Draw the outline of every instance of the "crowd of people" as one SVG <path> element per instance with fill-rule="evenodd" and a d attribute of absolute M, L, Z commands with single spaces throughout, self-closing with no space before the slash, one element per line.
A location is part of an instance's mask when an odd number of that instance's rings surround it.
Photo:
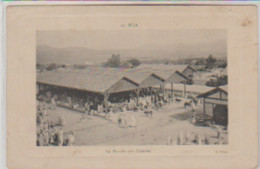
<path fill-rule="evenodd" d="M 69 135 L 67 139 L 64 139 L 64 133 L 63 129 L 64 123 L 64 118 L 61 116 L 58 117 L 57 121 L 53 121 L 49 119 L 48 114 L 47 112 L 48 108 L 52 108 L 44 105 L 38 105 L 37 110 L 37 118 L 36 120 L 37 128 L 36 134 L 37 132 L 37 146 L 47 146 L 52 145 L 61 146 L 70 145 L 74 145 L 75 139 L 75 133 L 74 131 Z"/>
<path fill-rule="evenodd" d="M 211 140 L 208 135 L 194 134 L 188 131 L 189 132 L 181 132 L 175 137 L 169 136 L 167 141 L 167 145 L 195 145 L 193 144 L 202 145 L 207 145 L 212 144 Z M 217 128 L 216 136 L 215 137 L 217 141 L 213 142 L 213 144 L 224 144 L 224 142 L 223 129 L 219 126 L 215 127 Z"/>
<path fill-rule="evenodd" d="M 112 109 L 113 112 L 120 112 L 124 106 L 128 110 L 134 110 L 132 111 L 140 110 L 144 110 L 150 108 L 157 109 L 161 108 L 164 104 L 175 101 L 174 95 L 172 95 L 168 92 L 163 93 L 159 90 L 155 90 L 149 93 L 144 89 L 140 91 L 140 95 L 137 97 L 132 91 L 121 94 L 111 94 L 107 102 L 104 101 L 104 96 L 97 94 L 80 92 L 71 90 L 67 91 L 65 89 L 61 90 L 51 89 L 47 88 L 47 89 L 40 91 L 37 96 L 38 100 L 40 100 L 53 105 L 57 105 L 62 106 L 73 109 L 83 112 L 88 112 L 88 114 L 101 113 L 107 113 Z"/>
<path fill-rule="evenodd" d="M 48 89 L 37 93 L 37 99 L 44 103 L 43 105 L 39 105 L 37 109 L 37 145 L 41 146 L 54 145 L 62 146 L 67 145 L 73 145 L 75 141 L 75 133 L 73 130 L 65 140 L 63 128 L 64 124 L 64 119 L 62 116 L 58 117 L 57 121 L 49 120 L 46 104 L 52 109 L 55 109 L 57 105 L 80 111 L 83 113 L 81 119 L 89 118 L 93 115 L 104 117 L 105 119 L 113 121 L 123 128 L 136 127 L 137 123 L 135 117 L 129 112 L 134 111 L 139 111 L 143 112 L 148 116 L 152 116 L 153 112 L 161 108 L 166 104 L 180 101 L 170 92 L 163 92 L 159 90 L 154 90 L 153 92 L 141 91 L 138 98 L 133 92 L 119 95 L 111 95 L 106 103 L 105 103 L 102 95 L 97 95 L 89 93 L 84 93 L 61 90 L 52 90 Z M 202 144 L 207 144 L 207 137 L 197 136 L 191 140 L 189 135 L 183 136 L 181 133 L 178 138 L 169 138 L 168 144 L 189 144 L 193 143 Z M 182 103 L 184 104 L 184 108 L 190 107 L 194 112 L 196 105 L 200 103 L 194 98 L 187 98 L 182 98 Z"/>

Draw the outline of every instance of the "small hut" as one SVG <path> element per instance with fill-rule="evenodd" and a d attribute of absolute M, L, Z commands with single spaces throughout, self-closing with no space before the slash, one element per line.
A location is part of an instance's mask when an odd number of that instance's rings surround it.
<path fill-rule="evenodd" d="M 202 94 L 197 97 L 202 98 L 203 98 L 203 110 L 204 114 L 206 114 L 212 116 L 215 123 L 218 124 L 222 125 L 227 126 L 228 122 L 228 85 L 224 86 L 217 87 Z"/>

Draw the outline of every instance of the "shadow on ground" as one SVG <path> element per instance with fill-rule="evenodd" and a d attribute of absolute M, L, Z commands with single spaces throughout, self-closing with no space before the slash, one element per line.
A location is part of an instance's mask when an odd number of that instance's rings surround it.
<path fill-rule="evenodd" d="M 189 110 L 186 111 L 178 114 L 172 115 L 169 117 L 173 118 L 184 121 L 184 120 L 188 120 L 192 119 L 193 115 L 193 112 Z"/>

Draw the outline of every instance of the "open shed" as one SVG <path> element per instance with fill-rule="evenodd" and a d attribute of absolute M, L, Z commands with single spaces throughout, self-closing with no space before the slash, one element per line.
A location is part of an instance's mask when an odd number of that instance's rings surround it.
<path fill-rule="evenodd" d="M 203 110 L 204 114 L 206 114 L 212 116 L 215 123 L 227 126 L 228 122 L 228 86 L 220 86 L 206 92 L 198 96 L 199 98 L 203 98 Z"/>
<path fill-rule="evenodd" d="M 105 69 L 90 69 L 82 71 L 68 72 L 51 71 L 43 72 L 37 75 L 37 89 L 41 90 L 42 89 L 48 87 L 48 90 L 54 92 L 58 94 L 62 91 L 69 94 L 72 99 L 75 95 L 79 96 L 84 99 L 84 95 L 93 95 L 100 96 L 101 99 L 102 97 L 104 102 L 105 106 L 109 98 L 110 94 L 112 94 L 131 91 L 136 89 L 138 86 L 138 84 L 124 76 L 124 73 L 115 70 Z"/>

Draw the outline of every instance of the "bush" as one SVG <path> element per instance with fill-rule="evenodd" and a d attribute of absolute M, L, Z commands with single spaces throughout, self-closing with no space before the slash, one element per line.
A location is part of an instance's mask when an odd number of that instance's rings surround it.
<path fill-rule="evenodd" d="M 226 85 L 227 83 L 227 76 L 220 76 L 222 77 L 218 77 L 217 79 L 210 79 L 210 80 L 206 82 L 206 86 L 214 87 L 223 86 L 221 85 Z"/>

